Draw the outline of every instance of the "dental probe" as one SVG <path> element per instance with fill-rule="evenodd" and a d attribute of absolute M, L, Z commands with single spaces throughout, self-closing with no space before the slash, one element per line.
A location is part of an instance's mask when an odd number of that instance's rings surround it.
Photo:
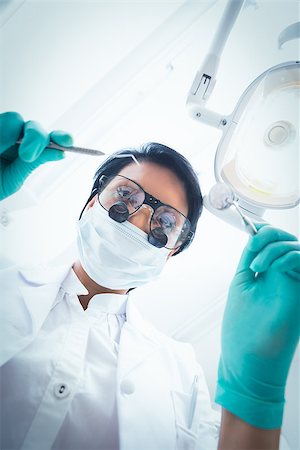
<path fill-rule="evenodd" d="M 233 200 L 232 203 L 236 209 L 242 219 L 244 223 L 246 228 L 250 235 L 255 235 L 257 232 L 257 230 L 253 222 L 243 214 L 239 206 L 238 205 L 236 200 Z"/>
<path fill-rule="evenodd" d="M 94 156 L 98 156 L 105 155 L 105 153 L 99 150 L 90 149 L 82 147 L 73 146 L 67 147 L 61 146 L 51 141 L 50 141 L 46 148 L 51 149 L 55 149 L 68 152 L 80 153 L 82 154 Z M 15 143 L 20 145 L 22 143 L 22 139 L 20 139 Z"/>
<path fill-rule="evenodd" d="M 257 230 L 253 222 L 247 217 L 243 213 L 237 202 L 238 199 L 235 194 L 230 187 L 223 183 L 217 182 L 212 188 L 209 193 L 209 199 L 212 206 L 216 209 L 221 210 L 226 209 L 233 205 L 243 221 L 246 229 L 251 236 L 257 233 Z"/>

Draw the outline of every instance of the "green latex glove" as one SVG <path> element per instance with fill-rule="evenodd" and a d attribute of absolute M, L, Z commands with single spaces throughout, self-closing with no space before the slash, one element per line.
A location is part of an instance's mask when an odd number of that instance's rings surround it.
<path fill-rule="evenodd" d="M 12 112 L 7 112 L 0 115 L 0 201 L 19 190 L 22 185 L 31 172 L 42 164 L 51 161 L 61 160 L 64 156 L 64 152 L 59 150 L 45 149 L 50 140 L 60 145 L 68 147 L 72 145 L 72 137 L 68 134 L 62 131 L 54 131 L 48 135 L 37 122 L 31 121 L 24 123 L 23 119 L 18 113 Z M 20 146 L 16 145 L 16 141 L 23 135 L 23 139 Z"/>
<path fill-rule="evenodd" d="M 281 427 L 284 405 L 284 394 L 287 376 L 299 337 L 300 319 L 300 246 L 295 236 L 267 225 L 260 225 L 258 233 L 250 239 L 241 257 L 238 268 L 230 287 L 222 325 L 221 355 L 219 364 L 216 402 L 232 413 L 253 426 L 266 429 L 275 429 Z"/>

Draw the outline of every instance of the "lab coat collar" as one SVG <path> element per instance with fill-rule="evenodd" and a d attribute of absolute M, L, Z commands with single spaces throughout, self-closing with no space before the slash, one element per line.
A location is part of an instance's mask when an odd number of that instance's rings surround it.
<path fill-rule="evenodd" d="M 65 265 L 53 267 L 42 265 L 38 267 L 20 269 L 19 272 L 26 281 L 26 286 L 21 287 L 25 300 L 28 305 L 31 303 L 41 301 L 42 297 L 44 302 L 48 300 L 53 302 L 61 286 L 65 292 L 78 295 L 86 295 L 88 292 L 69 265 Z M 107 294 L 116 298 L 121 299 L 120 302 L 126 304 L 126 314 L 127 322 L 136 329 L 144 336 L 154 342 L 159 342 L 160 340 L 157 334 L 161 334 L 149 323 L 143 319 L 130 296 L 115 294 Z M 98 294 L 91 301 L 91 305 L 98 303 L 99 297 L 106 294 Z M 128 302 L 124 301 L 128 296 Z"/>
<path fill-rule="evenodd" d="M 125 314 L 126 310 L 126 306 L 128 295 L 125 295 L 113 293 L 103 293 L 94 295 L 90 300 L 87 308 L 90 312 L 93 310 L 93 313 L 97 314 L 97 312 L 104 312 L 112 314 L 116 314 L 120 315 Z M 67 294 L 83 295 L 87 295 L 88 291 L 79 279 L 73 269 L 71 269 L 62 283 L 62 287 Z"/>
<path fill-rule="evenodd" d="M 126 313 L 126 307 L 128 296 L 119 294 L 111 293 L 101 293 L 103 294 L 98 294 L 91 298 L 88 304 L 87 310 L 92 311 L 96 314 L 99 312 L 104 312 L 109 314 L 122 315 Z"/>
<path fill-rule="evenodd" d="M 32 329 L 27 344 L 22 340 L 19 350 L 29 343 L 41 327 L 49 312 L 63 296 L 58 295 L 61 288 L 70 293 L 76 293 L 78 296 L 83 287 L 68 263 L 68 266 L 52 267 L 44 267 L 19 271 L 20 275 L 26 282 L 20 288 L 25 303 L 32 321 Z M 118 376 L 119 380 L 141 366 L 148 358 L 160 349 L 164 345 L 168 346 L 170 338 L 161 333 L 153 327 L 150 323 L 143 319 L 135 305 L 136 300 L 131 299 L 130 294 L 126 306 L 126 320 L 122 328 L 119 350 L 118 367 Z M 95 306 L 99 299 L 95 298 Z"/>
<path fill-rule="evenodd" d="M 37 303 L 41 303 L 42 311 L 49 311 L 54 305 L 54 301 L 61 287 L 67 292 L 71 294 L 82 295 L 86 295 L 87 291 L 75 274 L 69 264 L 55 267 L 45 266 L 24 269 L 19 271 L 21 275 L 26 281 L 26 286 L 21 287 L 27 307 L 31 310 L 30 305 Z M 143 318 L 135 305 L 136 300 L 131 299 L 129 294 L 126 304 L 126 321 L 125 325 L 136 332 L 141 336 L 150 344 L 154 346 L 160 345 L 164 339 L 169 339 Z M 126 296 L 117 294 L 108 294 L 114 296 L 122 297 L 121 304 Z M 95 296 L 95 306 L 99 299 Z M 48 309 L 44 303 L 49 302 Z M 93 302 L 90 306 L 93 307 Z"/>
<path fill-rule="evenodd" d="M 73 268 L 71 268 L 64 279 L 63 280 L 61 286 L 64 290 L 66 292 L 69 294 L 82 295 L 87 295 L 88 291 L 85 287 L 81 282 L 74 271 Z"/>

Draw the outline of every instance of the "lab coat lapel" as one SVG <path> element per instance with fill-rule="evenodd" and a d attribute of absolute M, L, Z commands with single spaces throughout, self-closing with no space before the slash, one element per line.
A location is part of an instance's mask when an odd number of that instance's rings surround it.
<path fill-rule="evenodd" d="M 1 335 L 5 344 L 0 357 L 0 366 L 6 362 L 19 352 L 28 346 L 33 340 L 39 331 L 49 312 L 54 305 L 61 283 L 70 268 L 65 266 L 52 270 L 47 270 L 40 268 L 38 270 L 32 269 L 20 270 L 18 283 L 15 297 L 7 300 L 3 307 L 3 316 L 5 320 L 1 326 Z"/>
<path fill-rule="evenodd" d="M 26 280 L 26 284 L 20 286 L 20 290 L 23 296 L 23 299 L 31 318 L 32 324 L 32 332 L 36 332 L 41 326 L 53 306 L 56 299 L 62 282 L 70 269 L 70 267 L 63 266 L 53 269 L 45 269 L 41 268 L 37 269 L 28 269 L 20 271 L 21 276 Z"/>
<path fill-rule="evenodd" d="M 141 316 L 130 297 L 128 300 L 126 311 L 127 320 L 123 326 L 121 335 L 119 351 L 118 371 L 119 379 L 121 379 L 127 375 L 141 364 L 147 358 L 161 346 L 161 342 L 157 337 L 157 331 L 145 320 Z"/>

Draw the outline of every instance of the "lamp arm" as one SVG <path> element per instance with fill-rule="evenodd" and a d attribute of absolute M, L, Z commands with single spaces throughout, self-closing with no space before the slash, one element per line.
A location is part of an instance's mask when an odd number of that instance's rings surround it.
<path fill-rule="evenodd" d="M 217 128 L 227 123 L 225 117 L 206 109 L 205 105 L 213 90 L 216 82 L 216 76 L 220 60 L 223 50 L 233 26 L 243 5 L 244 0 L 229 0 L 225 9 L 218 28 L 208 53 L 202 64 L 199 68 L 197 72 L 188 94 L 186 105 L 190 115 L 194 118 Z"/>

